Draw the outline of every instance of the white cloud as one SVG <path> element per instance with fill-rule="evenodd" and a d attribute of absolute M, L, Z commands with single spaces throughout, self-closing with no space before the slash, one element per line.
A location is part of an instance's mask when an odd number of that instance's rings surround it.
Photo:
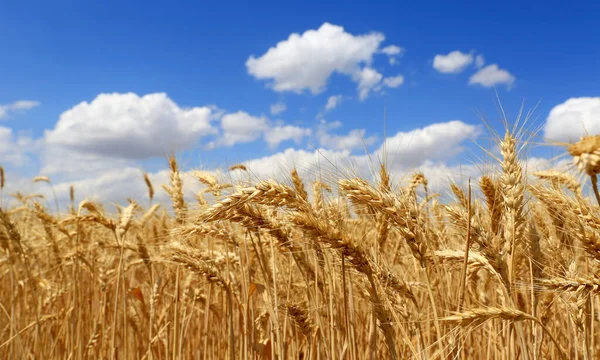
<path fill-rule="evenodd" d="M 239 143 L 246 143 L 251 142 L 263 137 L 265 141 L 272 148 L 277 147 L 281 142 L 292 140 L 299 144 L 305 136 L 311 136 L 312 130 L 295 126 L 282 124 L 274 125 L 267 118 L 254 116 L 242 111 L 238 112 L 224 115 L 221 120 L 221 126 L 222 132 L 218 139 L 210 144 L 209 147 L 224 146 L 232 146 Z"/>
<path fill-rule="evenodd" d="M 285 112 L 287 108 L 286 104 L 281 102 L 279 103 L 278 103 L 271 105 L 270 110 L 271 114 L 274 115 L 276 115 Z"/>
<path fill-rule="evenodd" d="M 399 76 L 389 77 L 384 79 L 383 81 L 385 86 L 392 88 L 396 88 L 400 86 L 404 83 L 404 77 L 401 75 L 397 75 Z"/>
<path fill-rule="evenodd" d="M 375 70 L 366 66 L 362 71 L 356 73 L 354 77 L 358 84 L 359 100 L 364 100 L 368 97 L 369 93 L 382 79 L 383 75 L 379 73 Z"/>
<path fill-rule="evenodd" d="M 392 45 L 385 47 L 380 51 L 383 53 L 389 56 L 401 55 L 400 54 L 405 50 L 400 47 L 395 45 Z"/>
<path fill-rule="evenodd" d="M 345 31 L 343 27 L 325 23 L 319 29 L 306 31 L 302 34 L 294 33 L 290 35 L 288 39 L 280 42 L 258 58 L 250 56 L 246 63 L 248 73 L 258 79 L 265 79 L 272 80 L 271 86 L 276 92 L 293 91 L 299 93 L 304 90 L 308 90 L 315 94 L 322 92 L 326 87 L 329 78 L 334 72 L 350 76 L 356 81 L 360 80 L 358 74 L 362 65 L 368 66 L 384 38 L 383 34 L 375 32 L 363 35 L 353 35 Z"/>
<path fill-rule="evenodd" d="M 311 128 L 309 129 L 293 126 L 288 125 L 284 126 L 279 126 L 273 127 L 267 130 L 264 135 L 264 139 L 271 148 L 278 146 L 282 142 L 289 140 L 293 140 L 297 145 L 301 142 L 303 138 L 312 134 Z"/>
<path fill-rule="evenodd" d="M 406 132 L 401 132 L 387 139 L 385 154 L 382 146 L 370 156 L 366 155 L 352 156 L 350 148 L 364 147 L 360 134 L 363 130 L 354 130 L 344 139 L 354 143 L 350 147 L 336 146 L 341 144 L 340 137 L 330 136 L 331 143 L 321 143 L 322 148 L 313 152 L 291 149 L 265 157 L 244 162 L 253 175 L 260 179 L 275 178 L 281 181 L 288 180 L 290 169 L 297 168 L 301 176 L 310 179 L 334 180 L 346 174 L 356 174 L 369 177 L 378 165 L 373 163 L 385 158 L 390 170 L 397 180 L 402 177 L 410 178 L 410 174 L 417 170 L 423 171 L 430 181 L 430 188 L 436 191 L 446 189 L 450 180 L 460 182 L 470 177 L 474 179 L 481 175 L 481 168 L 477 165 L 447 165 L 444 161 L 453 158 L 464 150 L 462 143 L 478 136 L 480 131 L 478 127 L 466 124 L 459 120 L 436 124 Z M 321 131 L 341 127 L 339 122 L 321 124 Z"/>
<path fill-rule="evenodd" d="M 66 180 L 81 179 L 82 175 L 86 177 L 92 177 L 99 176 L 107 172 L 128 167 L 135 167 L 135 161 L 131 159 L 125 159 L 77 151 L 73 151 L 68 148 L 58 146 L 54 146 L 45 144 L 43 150 L 39 155 L 41 162 L 41 168 L 39 172 L 41 175 L 54 176 L 58 177 L 61 181 Z"/>
<path fill-rule="evenodd" d="M 325 134 L 319 139 L 322 146 L 326 146 L 333 149 L 340 150 L 351 150 L 361 148 L 367 145 L 372 145 L 376 140 L 375 136 L 366 137 L 365 135 L 366 131 L 363 129 L 355 129 L 350 131 L 347 135 L 335 135 Z"/>
<path fill-rule="evenodd" d="M 290 170 L 296 168 L 301 176 L 305 178 L 312 179 L 322 178 L 329 179 L 333 178 L 332 174 L 338 174 L 338 169 L 347 169 L 351 163 L 349 151 L 338 151 L 326 149 L 318 149 L 314 151 L 309 151 L 298 149 L 289 148 L 281 152 L 261 158 L 251 160 L 244 162 L 251 174 L 262 180 L 270 178 L 274 178 L 280 181 L 284 181 L 290 178 Z"/>
<path fill-rule="evenodd" d="M 491 64 L 481 69 L 471 76 L 469 80 L 469 84 L 477 84 L 481 85 L 485 87 L 491 87 L 498 84 L 506 84 L 510 89 L 516 78 L 505 69 L 501 69 L 495 64 Z"/>
<path fill-rule="evenodd" d="M 227 146 L 232 146 L 237 143 L 244 143 L 251 142 L 259 138 L 269 127 L 266 118 L 262 117 L 261 118 L 252 116 L 247 113 L 242 111 L 241 111 L 223 116 L 221 120 L 221 126 L 223 133 L 219 142 L 221 144 Z"/>
<path fill-rule="evenodd" d="M 13 110 L 27 110 L 31 109 L 40 105 L 40 101 L 26 100 L 19 100 L 8 106 Z"/>
<path fill-rule="evenodd" d="M 0 120 L 8 118 L 10 113 L 15 112 L 20 112 L 24 111 L 29 110 L 40 105 L 40 101 L 26 100 L 19 100 L 9 104 L 0 105 Z"/>
<path fill-rule="evenodd" d="M 204 137 L 218 131 L 211 123 L 220 115 L 214 107 L 181 108 L 164 93 L 157 93 L 140 96 L 133 93 L 99 94 L 91 103 L 83 102 L 62 113 L 54 129 L 45 132 L 45 139 L 49 145 L 65 147 L 77 151 L 116 158 L 139 159 L 160 156 L 172 150 L 177 151 L 193 147 Z"/>
<path fill-rule="evenodd" d="M 390 45 L 388 46 L 383 48 L 380 52 L 387 55 L 389 64 L 393 66 L 399 63 L 397 57 L 401 57 L 404 53 L 404 49 L 398 46 L 394 45 Z"/>
<path fill-rule="evenodd" d="M 335 109 L 341 102 L 343 97 L 341 96 L 343 95 L 335 95 L 329 97 L 325 107 L 325 110 L 328 111 Z"/>
<path fill-rule="evenodd" d="M 478 68 L 482 68 L 485 63 L 485 59 L 483 55 L 480 54 L 476 56 L 475 61 L 475 66 Z"/>
<path fill-rule="evenodd" d="M 29 160 L 28 153 L 36 151 L 39 146 L 39 142 L 27 136 L 14 134 L 12 129 L 0 126 L 0 159 L 2 159 L 2 163 L 16 166 L 24 166 Z"/>
<path fill-rule="evenodd" d="M 317 135 L 320 145 L 326 148 L 338 150 L 352 150 L 362 148 L 366 145 L 371 145 L 378 139 L 374 136 L 365 137 L 366 131 L 363 129 L 353 129 L 346 135 L 331 134 L 330 131 L 343 125 L 338 121 L 332 123 L 328 123 L 322 120 L 317 130 Z"/>
<path fill-rule="evenodd" d="M 439 54 L 434 57 L 433 66 L 438 72 L 443 73 L 459 73 L 466 69 L 467 66 L 473 62 L 473 54 L 463 53 L 457 50 L 451 52 L 446 55 Z"/>
<path fill-rule="evenodd" d="M 479 135 L 480 131 L 479 127 L 467 124 L 458 120 L 441 123 L 437 123 L 418 129 L 407 132 L 398 132 L 395 136 L 388 137 L 376 153 L 381 158 L 387 157 L 392 165 L 402 168 L 416 166 L 427 160 L 443 160 L 452 158 L 464 150 L 461 145 L 464 141 L 475 138 Z"/>
<path fill-rule="evenodd" d="M 588 134 L 593 135 L 600 134 L 600 97 L 582 97 L 580 98 L 570 98 L 565 102 L 554 107 L 550 112 L 544 127 L 544 135 L 546 139 L 554 141 L 578 141 L 581 136 Z"/>
<path fill-rule="evenodd" d="M 290 169 L 297 168 L 301 176 L 308 180 L 320 179 L 332 183 L 341 176 L 350 176 L 354 174 L 369 177 L 377 165 L 372 163 L 386 157 L 391 173 L 399 175 L 411 174 L 415 167 L 424 171 L 430 182 L 430 188 L 435 190 L 447 184 L 446 179 L 456 179 L 460 174 L 475 177 L 476 167 L 468 167 L 449 166 L 443 162 L 463 152 L 462 142 L 477 136 L 480 130 L 476 127 L 457 121 L 436 124 L 406 132 L 400 132 L 390 138 L 371 155 L 352 156 L 352 150 L 363 147 L 365 142 L 373 145 L 375 137 L 364 139 L 366 133 L 361 129 L 353 129 L 346 135 L 331 135 L 331 131 L 342 126 L 340 122 L 327 123 L 322 122 L 316 135 L 322 147 L 314 151 L 288 148 L 284 151 L 268 156 L 243 162 L 256 179 L 276 178 L 280 181 L 289 181 Z M 62 203 L 68 199 L 68 188 L 73 183 L 78 200 L 89 197 L 101 200 L 104 204 L 117 203 L 124 204 L 126 198 L 147 199 L 147 191 L 141 175 L 141 169 L 133 162 L 123 162 L 110 164 L 101 162 L 105 158 L 101 158 L 97 168 L 71 174 L 55 183 L 57 194 Z M 310 130 L 292 126 L 265 126 L 263 133 L 266 142 L 275 144 L 287 140 L 299 141 L 310 134 Z M 166 169 L 149 175 L 157 190 L 156 201 L 170 208 L 168 197 L 160 188 L 160 184 L 168 184 L 168 170 Z M 191 177 L 184 174 L 184 188 L 186 196 L 191 202 L 193 192 L 199 190 L 201 186 Z M 262 126 L 262 120 L 241 112 L 233 114 L 231 125 L 235 126 L 237 120 L 258 121 L 255 125 Z M 247 181 L 247 174 L 228 173 L 232 178 L 225 181 L 236 183 L 236 176 L 242 181 Z M 97 159 L 87 154 L 78 154 L 87 158 L 81 158 L 82 166 L 86 160 L 91 166 L 96 166 Z M 55 172 L 64 177 L 64 173 L 59 173 L 60 167 L 68 169 L 68 156 L 64 155 L 65 163 L 56 164 Z M 40 192 L 49 191 L 44 188 Z"/>

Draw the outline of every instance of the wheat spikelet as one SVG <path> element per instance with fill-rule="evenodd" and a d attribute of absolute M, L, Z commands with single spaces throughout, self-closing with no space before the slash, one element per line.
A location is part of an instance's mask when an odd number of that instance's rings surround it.
<path fill-rule="evenodd" d="M 480 186 L 486 198 L 486 204 L 487 204 L 491 230 L 493 234 L 497 234 L 499 230 L 500 226 L 500 221 L 502 217 L 502 208 L 501 195 L 496 182 L 487 176 L 483 176 L 480 181 Z"/>
<path fill-rule="evenodd" d="M 230 282 L 224 278 L 215 266 L 215 265 L 208 263 L 202 259 L 195 256 L 190 253 L 190 249 L 177 244 L 172 244 L 167 250 L 169 254 L 167 258 L 172 261 L 185 267 L 191 271 L 205 278 L 210 282 L 215 284 L 229 292 L 231 291 Z"/>
<path fill-rule="evenodd" d="M 386 217 L 384 214 L 380 214 L 376 219 L 377 220 L 376 224 L 377 240 L 380 246 L 383 246 L 387 240 L 389 231 L 389 225 Z M 391 190 L 390 185 L 390 178 L 386 168 L 384 164 L 381 164 L 379 173 L 380 177 L 379 189 L 383 192 L 388 192 Z"/>
<path fill-rule="evenodd" d="M 584 136 L 577 142 L 568 147 L 568 152 L 573 156 L 573 160 L 580 170 L 590 176 L 600 174 L 600 135 L 596 135 L 594 136 Z"/>
<path fill-rule="evenodd" d="M 419 239 L 412 229 L 413 225 L 410 217 L 406 215 L 408 211 L 394 196 L 388 193 L 376 190 L 364 182 L 356 180 L 339 180 L 340 187 L 346 192 L 349 199 L 356 204 L 368 205 L 389 217 L 403 236 L 413 255 L 423 266 L 425 263 L 425 256 L 428 245 Z"/>
<path fill-rule="evenodd" d="M 289 221 L 310 235 L 322 241 L 332 248 L 339 250 L 343 256 L 347 258 L 357 271 L 369 275 L 373 273 L 368 258 L 363 250 L 356 246 L 352 241 L 346 232 L 340 229 L 329 226 L 320 221 L 310 213 L 294 212 L 289 215 Z"/>
<path fill-rule="evenodd" d="M 476 327 L 489 320 L 496 319 L 501 319 L 507 321 L 523 321 L 525 320 L 538 321 L 536 318 L 528 314 L 518 310 L 509 308 L 496 308 L 491 307 L 487 308 L 481 308 L 469 309 L 468 311 L 458 314 L 439 319 L 442 321 L 454 323 L 458 323 L 460 326 L 465 328 L 470 327 Z"/>
<path fill-rule="evenodd" d="M 377 272 L 377 277 L 383 286 L 392 290 L 397 294 L 409 300 L 414 304 L 417 309 L 419 308 L 417 300 L 412 289 L 410 285 L 404 281 L 400 279 L 392 273 L 388 271 L 382 269 Z"/>
<path fill-rule="evenodd" d="M 487 258 L 481 254 L 475 251 L 471 250 L 469 253 L 468 261 L 467 263 L 470 270 L 474 271 L 478 269 L 482 268 L 486 270 L 491 274 L 499 278 L 501 278 L 500 274 L 496 270 L 491 264 Z M 455 250 L 445 249 L 435 251 L 435 255 L 439 260 L 443 262 L 445 261 L 449 262 L 462 263 L 465 257 L 465 252 L 461 250 Z"/>
<path fill-rule="evenodd" d="M 578 277 L 572 278 L 560 278 L 538 279 L 538 285 L 546 288 L 552 290 L 556 290 L 574 292 L 585 290 L 591 292 L 597 293 L 600 289 L 600 279 L 594 278 L 589 279 Z"/>
<path fill-rule="evenodd" d="M 409 199 L 408 202 L 412 203 L 416 203 L 417 199 L 417 188 L 421 183 L 426 189 L 428 183 L 426 178 L 425 178 L 424 174 L 419 172 L 414 174 L 413 175 L 409 183 L 408 188 L 404 189 L 403 194 Z"/>
<path fill-rule="evenodd" d="M 127 232 L 131 223 L 131 220 L 133 216 L 135 211 L 138 207 L 133 201 L 125 208 L 118 223 L 116 227 L 116 234 L 120 241 L 122 241 L 126 232 Z"/>
<path fill-rule="evenodd" d="M 504 253 L 512 254 L 515 243 L 521 239 L 523 234 L 523 227 L 524 191 L 522 169 L 518 159 L 516 140 L 507 130 L 504 138 L 500 143 L 501 153 L 503 157 L 502 166 L 503 171 L 500 180 L 500 187 L 504 205 L 503 224 L 504 222 Z"/>
<path fill-rule="evenodd" d="M 315 212 L 320 213 L 325 210 L 324 200 L 323 196 L 322 191 L 323 190 L 330 192 L 331 192 L 331 188 L 326 184 L 320 181 L 315 181 L 313 184 L 313 206 L 315 210 Z"/>
<path fill-rule="evenodd" d="M 291 173 L 292 180 L 297 194 L 304 200 L 308 200 L 308 194 L 306 190 L 303 182 L 298 173 L 296 169 L 293 169 Z"/>
<path fill-rule="evenodd" d="M 468 200 L 466 195 L 463 190 L 454 183 L 451 184 L 451 189 L 454 194 L 457 198 L 460 204 L 463 208 L 468 209 Z"/>
<path fill-rule="evenodd" d="M 176 219 L 177 223 L 182 224 L 186 221 L 185 220 L 187 210 L 187 206 L 185 203 L 183 195 L 183 186 L 180 172 L 179 172 L 177 163 L 174 156 L 171 156 L 169 160 L 170 170 L 170 178 L 171 186 L 163 185 L 163 189 L 170 195 L 172 203 L 173 209 L 176 215 Z"/>
<path fill-rule="evenodd" d="M 548 170 L 535 172 L 534 175 L 538 178 L 551 181 L 557 184 L 561 184 L 565 186 L 575 194 L 581 197 L 581 187 L 579 181 L 571 175 L 552 169 L 554 170 Z"/>
<path fill-rule="evenodd" d="M 308 311 L 303 307 L 298 304 L 287 304 L 286 309 L 287 313 L 292 319 L 306 338 L 310 338 L 314 330 L 315 326 L 310 322 Z"/>
<path fill-rule="evenodd" d="M 213 187 L 218 184 L 218 180 L 217 179 L 212 173 L 205 171 L 200 171 L 196 170 L 192 172 L 192 176 L 193 176 L 197 179 L 203 184 L 209 187 Z"/>

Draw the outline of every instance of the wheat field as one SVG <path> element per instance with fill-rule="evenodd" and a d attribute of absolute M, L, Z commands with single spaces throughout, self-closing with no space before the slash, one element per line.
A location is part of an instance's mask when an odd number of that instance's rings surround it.
<path fill-rule="evenodd" d="M 371 179 L 339 175 L 328 180 L 311 182 L 291 170 L 288 183 L 262 179 L 250 185 L 221 183 L 210 172 L 192 172 L 205 188 L 192 203 L 184 197 L 181 170 L 174 156 L 170 160 L 170 184 L 159 185 L 142 176 L 148 188 L 148 199 L 129 199 L 114 213 L 108 213 L 100 202 L 84 201 L 75 204 L 72 188 L 70 212 L 59 214 L 51 210 L 52 201 L 35 194 L 3 194 L 3 205 L 12 196 L 14 207 L 0 207 L 0 359 L 470 359 L 593 359 L 600 356 L 599 320 L 600 202 L 596 185 L 600 167 L 600 135 L 586 137 L 562 149 L 580 175 L 551 169 L 530 174 L 522 164 L 526 140 L 517 132 L 508 131 L 498 139 L 499 153 L 495 170 L 462 184 L 447 183 L 447 196 L 429 191 L 427 178 L 421 173 L 407 174 L 408 182 L 393 181 L 385 165 L 378 166 L 379 175 Z M 166 191 L 172 200 L 172 209 L 152 202 L 155 192 Z M 1 173 L 2 188 L 10 181 Z M 236 165 L 235 171 L 247 171 L 244 165 Z M 43 175 L 34 181 L 50 182 Z"/>

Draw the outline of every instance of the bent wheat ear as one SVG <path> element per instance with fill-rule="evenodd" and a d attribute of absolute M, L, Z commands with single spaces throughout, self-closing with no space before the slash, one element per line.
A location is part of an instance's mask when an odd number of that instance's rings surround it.
<path fill-rule="evenodd" d="M 600 192 L 598 189 L 598 174 L 600 174 L 600 135 L 596 135 L 594 136 L 588 136 L 582 137 L 580 141 L 572 145 L 568 149 L 569 153 L 573 156 L 573 160 L 580 170 L 590 176 L 594 193 L 599 206 L 600 204 Z"/>
<path fill-rule="evenodd" d="M 232 166 L 228 169 L 231 171 L 237 170 L 246 171 L 248 170 L 246 166 L 243 164 L 237 164 Z"/>
<path fill-rule="evenodd" d="M 425 266 L 425 257 L 427 249 L 427 244 L 419 238 L 413 230 L 414 225 L 407 206 L 403 205 L 399 200 L 390 193 L 377 190 L 360 180 L 355 179 L 353 180 L 340 180 L 339 184 L 342 190 L 346 193 L 348 198 L 355 204 L 368 206 L 387 216 L 396 226 L 396 229 L 402 234 L 414 257 L 420 262 L 421 266 Z"/>
<path fill-rule="evenodd" d="M 33 182 L 43 182 L 50 183 L 50 181 L 49 177 L 45 176 L 36 176 L 33 180 Z"/>
<path fill-rule="evenodd" d="M 148 189 L 148 195 L 151 202 L 152 202 L 154 195 L 154 188 L 152 183 L 147 173 L 144 173 L 143 176 L 145 183 Z"/>
<path fill-rule="evenodd" d="M 573 160 L 580 170 L 590 176 L 596 175 L 600 174 L 600 135 L 593 136 L 587 136 L 583 137 L 576 143 L 568 147 L 568 152 L 573 156 Z"/>
<path fill-rule="evenodd" d="M 308 200 L 308 194 L 306 190 L 303 182 L 298 173 L 296 169 L 293 169 L 291 173 L 292 179 L 294 186 L 295 189 L 297 193 L 302 199 L 307 200 Z"/>
<path fill-rule="evenodd" d="M 547 180 L 551 181 L 556 184 L 561 184 L 565 186 L 575 194 L 581 197 L 581 186 L 578 180 L 573 177 L 572 175 L 555 170 L 546 170 L 544 171 L 539 171 L 534 173 L 535 176 L 541 179 Z"/>

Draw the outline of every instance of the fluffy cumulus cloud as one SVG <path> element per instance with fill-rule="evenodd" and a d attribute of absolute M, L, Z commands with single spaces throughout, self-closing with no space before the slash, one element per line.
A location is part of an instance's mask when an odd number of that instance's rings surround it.
<path fill-rule="evenodd" d="M 365 100 L 368 96 L 371 90 L 375 88 L 383 78 L 383 75 L 379 73 L 375 70 L 366 66 L 365 68 L 355 74 L 354 79 L 358 84 L 359 100 Z"/>
<path fill-rule="evenodd" d="M 181 108 L 164 93 L 157 93 L 141 96 L 132 93 L 114 94 L 100 94 L 91 102 L 83 102 L 62 113 L 54 129 L 45 132 L 45 139 L 48 145 L 65 147 L 72 150 L 114 158 L 141 159 L 162 155 L 166 152 L 183 150 L 196 146 L 203 137 L 216 133 L 217 129 L 213 126 L 213 122 L 220 114 L 215 107 L 201 107 Z"/>
<path fill-rule="evenodd" d="M 275 148 L 281 143 L 288 140 L 293 140 L 297 145 L 302 141 L 304 137 L 310 136 L 312 134 L 312 130 L 295 126 L 286 125 L 284 126 L 277 126 L 270 128 L 266 131 L 264 135 L 264 139 L 271 148 Z"/>
<path fill-rule="evenodd" d="M 287 107 L 285 103 L 280 102 L 272 105 L 271 104 L 270 111 L 272 115 L 277 115 L 282 113 L 286 111 Z"/>
<path fill-rule="evenodd" d="M 16 113 L 21 112 L 32 109 L 40 105 L 40 102 L 31 100 L 19 100 L 9 104 L 0 105 L 0 121 L 9 118 L 12 113 Z"/>
<path fill-rule="evenodd" d="M 341 176 L 351 176 L 355 174 L 368 178 L 376 173 L 379 159 L 385 161 L 397 181 L 410 180 L 410 172 L 423 171 L 430 181 L 430 188 L 435 191 L 447 188 L 449 181 L 462 183 L 469 178 L 479 178 L 482 170 L 480 166 L 471 164 L 455 165 L 448 165 L 445 161 L 464 151 L 463 143 L 477 137 L 480 132 L 479 128 L 460 121 L 449 121 L 406 132 L 400 132 L 388 138 L 385 143 L 372 154 L 353 156 L 350 148 L 336 147 L 335 141 L 340 139 L 329 138 L 332 143 L 322 143 L 320 150 L 310 151 L 290 148 L 278 153 L 261 158 L 250 160 L 244 163 L 256 179 L 275 178 L 281 181 L 289 181 L 290 170 L 296 167 L 303 178 L 333 181 Z M 342 126 L 338 122 L 322 124 L 321 129 L 325 128 L 329 130 Z M 359 133 L 353 145 L 363 147 L 364 141 Z M 352 135 L 361 131 L 351 131 Z M 350 135 L 344 138 L 350 139 Z"/>
<path fill-rule="evenodd" d="M 279 144 L 288 140 L 292 140 L 298 145 L 304 137 L 310 136 L 312 132 L 310 129 L 289 125 L 280 124 L 276 125 L 272 124 L 266 117 L 256 117 L 242 111 L 224 115 L 221 120 L 221 132 L 217 140 L 210 143 L 209 147 L 225 146 L 230 147 L 240 143 L 247 143 L 255 141 L 262 137 L 269 147 L 276 148 Z"/>
<path fill-rule="evenodd" d="M 349 151 L 341 151 L 321 148 L 313 151 L 289 148 L 285 150 L 265 157 L 249 160 L 244 163 L 252 175 L 258 180 L 272 178 L 282 181 L 290 180 L 290 171 L 294 168 L 298 170 L 299 174 L 305 178 L 313 180 L 318 179 L 322 180 L 335 178 L 334 176 L 341 169 L 347 169 L 352 166 Z"/>
<path fill-rule="evenodd" d="M 263 117 L 256 117 L 242 111 L 241 111 L 223 116 L 221 120 L 221 128 L 223 133 L 219 141 L 221 145 L 232 146 L 238 143 L 244 143 L 251 142 L 259 138 L 269 127 L 267 119 Z"/>
<path fill-rule="evenodd" d="M 333 149 L 340 150 L 351 150 L 360 148 L 366 145 L 372 145 L 376 141 L 376 137 L 372 136 L 366 137 L 366 131 L 363 129 L 353 129 L 346 135 L 340 135 L 324 134 L 319 137 L 319 141 L 322 146 L 326 146 Z"/>
<path fill-rule="evenodd" d="M 0 126 L 0 165 L 10 165 L 19 167 L 24 165 L 28 162 L 30 153 L 36 151 L 39 147 L 39 141 L 37 141 L 28 136 L 15 134 L 12 129 L 6 127 Z"/>
<path fill-rule="evenodd" d="M 345 135 L 333 134 L 332 131 L 342 126 L 341 122 L 337 121 L 332 123 L 327 123 L 326 121 L 322 120 L 317 130 L 317 137 L 320 145 L 325 148 L 340 150 L 346 150 L 351 151 L 357 149 L 364 148 L 365 145 L 373 145 L 377 139 L 375 136 L 366 136 L 366 132 L 365 129 L 354 129 L 350 131 Z"/>
<path fill-rule="evenodd" d="M 515 78 L 511 73 L 504 69 L 499 68 L 497 64 L 492 64 L 482 68 L 472 75 L 469 80 L 469 84 L 473 85 L 475 84 L 480 85 L 486 87 L 492 87 L 496 85 L 505 84 L 509 88 L 514 84 Z"/>
<path fill-rule="evenodd" d="M 390 164 L 396 167 L 403 168 L 420 165 L 427 160 L 442 160 L 449 159 L 464 151 L 462 144 L 467 140 L 476 138 L 480 133 L 479 127 L 467 124 L 458 120 L 446 122 L 433 124 L 425 127 L 406 132 L 399 132 L 393 136 L 387 138 L 382 145 L 376 152 L 380 158 L 387 158 Z"/>
<path fill-rule="evenodd" d="M 441 54 L 435 55 L 433 62 L 433 68 L 441 73 L 459 73 L 466 69 L 469 65 L 473 63 L 473 54 L 469 53 L 463 53 L 457 50 L 458 51 L 453 51 L 445 55 Z"/>
<path fill-rule="evenodd" d="M 46 144 L 39 155 L 41 162 L 40 174 L 49 176 L 58 177 L 62 180 L 74 180 L 79 179 L 83 176 L 90 177 L 95 177 L 100 176 L 107 172 L 128 167 L 135 167 L 136 163 L 134 159 L 128 159 L 118 158 L 84 152 L 73 151 L 68 148 L 57 146 L 49 146 Z"/>
<path fill-rule="evenodd" d="M 360 76 L 362 67 L 367 66 L 371 63 L 374 55 L 378 52 L 380 44 L 384 39 L 384 35 L 376 32 L 362 35 L 354 35 L 347 32 L 340 26 L 324 23 L 319 29 L 306 31 L 302 34 L 294 33 L 289 36 L 287 40 L 281 41 L 260 57 L 250 56 L 246 63 L 248 73 L 258 79 L 268 80 L 272 81 L 270 85 L 275 91 L 291 91 L 299 93 L 307 89 L 314 94 L 323 92 L 331 75 L 337 73 L 350 76 L 359 83 L 364 76 Z"/>
<path fill-rule="evenodd" d="M 582 136 L 588 134 L 593 135 L 600 134 L 600 97 L 582 97 L 580 98 L 570 98 L 565 102 L 554 107 L 550 112 L 544 127 L 544 135 L 546 139 L 553 141 L 576 141 Z"/>

